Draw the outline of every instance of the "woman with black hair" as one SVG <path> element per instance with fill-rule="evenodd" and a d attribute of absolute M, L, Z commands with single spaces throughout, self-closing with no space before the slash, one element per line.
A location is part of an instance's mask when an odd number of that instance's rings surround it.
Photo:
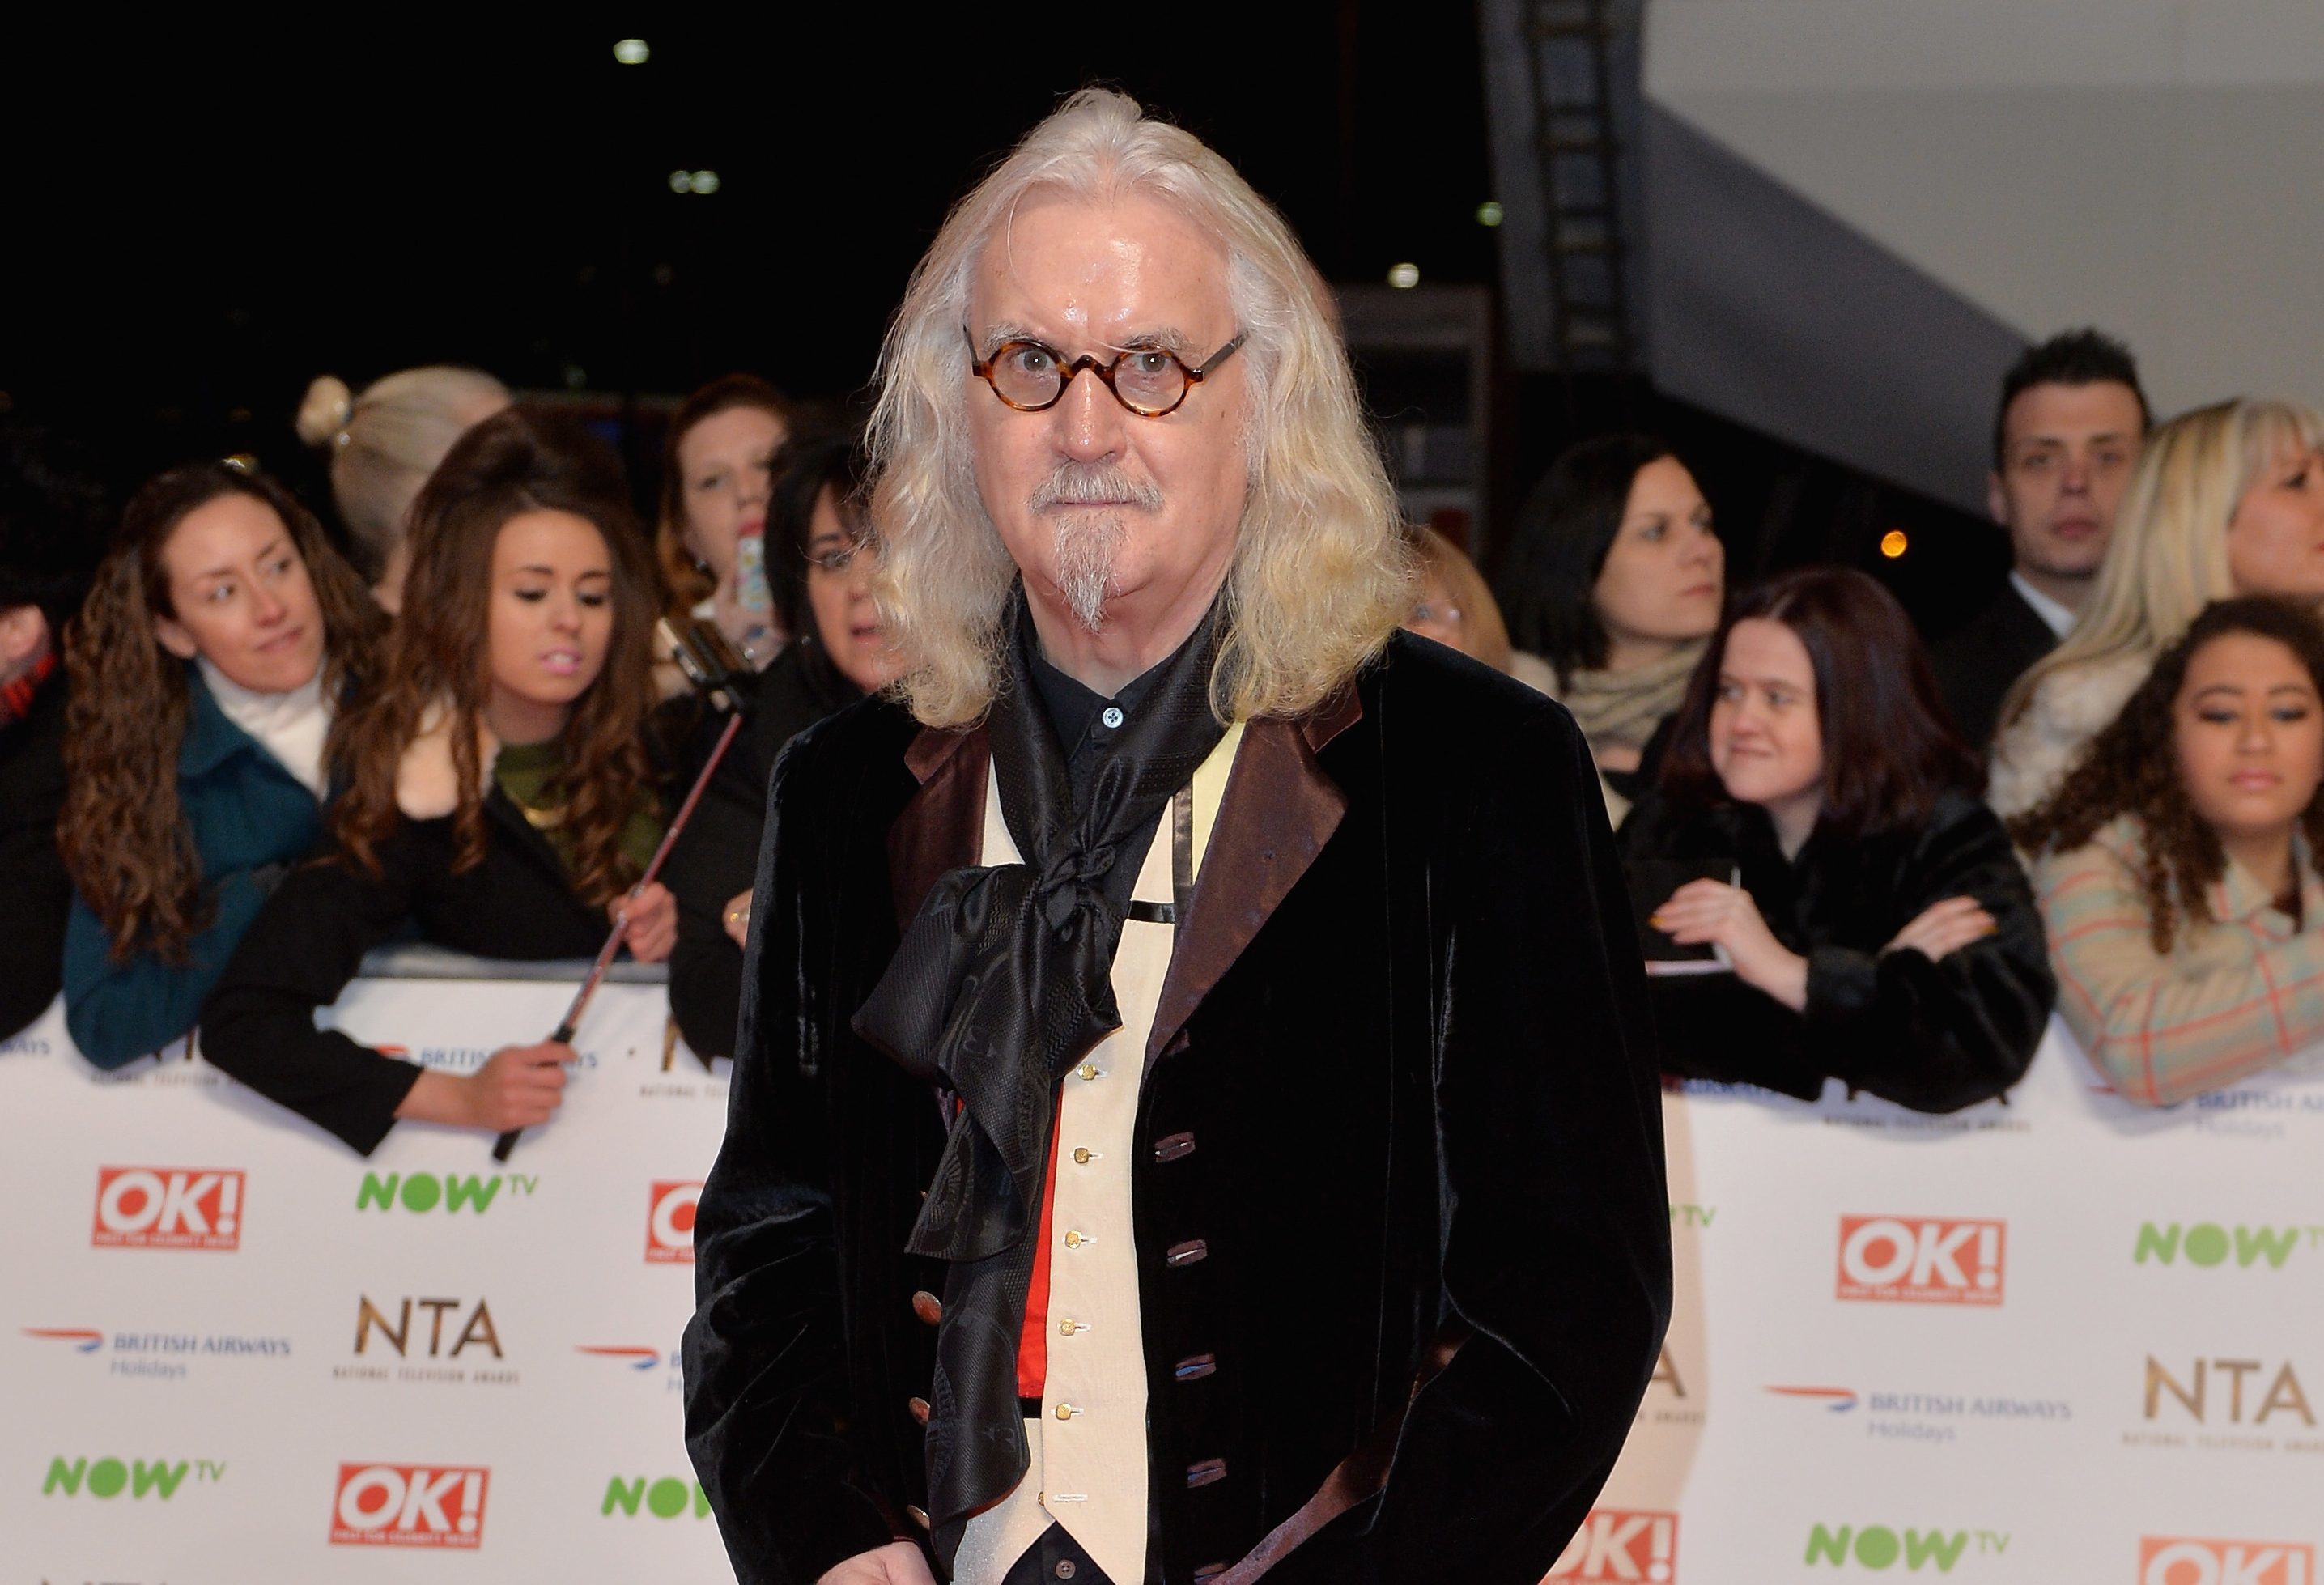
<path fill-rule="evenodd" d="M 783 746 L 805 728 L 887 685 L 897 670 L 872 588 L 876 561 L 856 498 L 860 479 L 860 436 L 851 428 L 803 429 L 779 457 L 766 532 L 766 571 L 775 614 L 794 639 L 758 678 L 750 722 L 727 755 L 668 861 L 665 877 L 678 903 L 678 941 L 670 961 L 669 999 L 674 1016 L 689 1046 L 705 1058 L 731 1055 L 740 997 L 742 958 L 770 774 Z"/>
<path fill-rule="evenodd" d="M 1652 437 L 1618 433 L 1582 441 L 1562 453 L 1526 503 L 1501 578 L 1499 600 L 1517 654 L 1510 670 L 1565 705 L 1581 726 L 1609 790 L 1625 802 L 1654 779 L 1647 752 L 1658 728 L 1677 708 L 1705 641 L 1718 623 L 1724 594 L 1724 551 L 1712 529 L 1711 510 L 1690 472 L 1664 442 Z"/>
<path fill-rule="evenodd" d="M 1649 963 L 1665 1072 L 1818 1097 L 1828 1076 L 1921 1111 L 1949 1112 L 2002 1093 L 2023 1074 L 2043 1032 L 2054 993 L 2041 920 L 2001 823 L 1978 798 L 1978 764 L 1947 726 L 1924 652 L 1903 609 L 1875 580 L 1853 570 L 1820 568 L 1792 573 L 1745 595 L 1713 640 L 1685 695 L 1656 789 L 1639 804 L 1620 838 L 1650 929 L 1681 950 L 1716 948 L 1714 961 Z"/>

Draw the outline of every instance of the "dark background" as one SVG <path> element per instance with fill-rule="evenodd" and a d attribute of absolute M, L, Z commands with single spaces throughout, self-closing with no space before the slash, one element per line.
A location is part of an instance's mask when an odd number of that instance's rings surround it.
<path fill-rule="evenodd" d="M 606 25 L 547 12 L 524 33 L 449 27 L 405 12 L 184 26 L 120 23 L 117 35 L 19 42 L 0 54 L 0 92 L 17 127 L 0 146 L 13 239 L 2 244 L 14 306 L 0 350 L 0 392 L 18 419 L 57 424 L 95 445 L 124 486 L 180 458 L 245 451 L 324 505 L 321 468 L 290 428 L 308 381 L 328 371 L 360 387 L 390 370 L 440 360 L 483 366 L 519 390 L 586 392 L 632 413 L 737 367 L 761 373 L 795 395 L 844 396 L 868 381 L 888 315 L 950 202 L 1067 91 L 1091 81 L 1118 85 L 1204 137 L 1281 207 L 1328 279 L 1374 283 L 1405 260 L 1429 283 L 1497 281 L 1495 236 L 1475 216 L 1492 191 L 1475 20 L 1467 5 L 1391 0 L 1271 0 L 1268 3 L 945 14 L 872 5 L 664 21 L 631 14 Z M 1492 541 L 1555 450 L 1582 432 L 1638 424 L 1668 433 L 1702 480 L 1729 539 L 1732 578 L 1811 559 L 1871 567 L 1940 627 L 2007 564 L 1998 534 L 1952 511 L 1611 378 L 1518 374 L 1497 373 Z M 641 500 L 659 463 L 650 421 L 625 436 Z M 672 170 L 716 170 L 715 195 L 673 193 Z M 1890 527 L 1912 533 L 1914 555 L 1888 564 L 1875 547 Z M 649 62 L 622 66 L 611 46 L 629 34 L 649 41 Z"/>

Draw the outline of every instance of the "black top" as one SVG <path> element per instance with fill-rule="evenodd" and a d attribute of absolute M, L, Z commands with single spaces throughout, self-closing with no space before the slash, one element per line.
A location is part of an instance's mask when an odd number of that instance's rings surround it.
<path fill-rule="evenodd" d="M 1942 696 L 1964 742 L 1983 755 L 1990 746 L 2005 697 L 2017 678 L 2057 645 L 2058 637 L 2021 594 L 2015 584 L 2006 581 L 1993 600 L 1964 626 L 1930 647 L 1930 658 Z"/>
<path fill-rule="evenodd" d="M 673 845 L 661 877 L 678 904 L 678 938 L 669 961 L 669 1007 L 689 1047 L 705 1059 L 731 1055 L 740 994 L 742 951 L 724 931 L 723 912 L 729 900 L 753 885 L 771 770 L 784 748 L 798 733 L 863 696 L 817 646 L 803 639 L 786 647 L 760 676 L 747 722 L 716 769 L 685 831 Z M 721 723 L 713 720 L 694 734 L 700 743 L 696 769 Z"/>
<path fill-rule="evenodd" d="M 1528 688 L 1445 650 L 1399 634 L 1348 699 L 1307 723 L 1250 722 L 1158 1003 L 1130 1165 L 1153 1489 L 1151 1578 L 1183 1585 L 1204 1564 L 1242 1557 L 1342 1470 L 1357 1506 L 1286 1553 L 1268 1585 L 1531 1585 L 1590 1508 L 1630 1427 L 1667 1319 L 1670 1272 L 1657 1079 L 1629 912 L 1591 756 L 1566 712 Z M 925 784 L 904 763 L 918 729 L 884 700 L 853 706 L 799 738 L 777 776 L 725 1141 L 702 1195 L 696 1237 L 697 1312 L 685 1340 L 688 1447 L 743 1585 L 812 1580 L 841 1559 L 918 1531 L 940 1444 L 906 1407 L 931 1391 L 946 1264 L 904 1250 L 946 1138 L 929 1089 L 855 1035 L 852 1022 L 936 878 L 974 855 L 990 762 L 982 729 L 936 743 Z"/>
<path fill-rule="evenodd" d="M 1848 840 L 1820 825 L 1793 861 L 1784 859 L 1768 817 L 1757 807 L 1726 806 L 1692 815 L 1670 810 L 1657 793 L 1637 806 L 1621 832 L 1625 856 L 1740 867 L 1742 882 L 1776 939 L 1809 961 L 1806 1009 L 1796 1013 L 1728 972 L 1650 980 L 1666 1073 L 1755 1085 L 1813 1100 L 1828 1076 L 1921 1111 L 1950 1112 L 2000 1094 L 2022 1076 L 2043 1032 L 2055 992 L 2040 914 L 2002 824 L 1986 806 L 1963 793 L 1945 793 L 1922 823 Z M 1882 951 L 1899 930 L 1934 902 L 1967 894 L 1995 917 L 1997 932 L 1933 962 L 1916 950 Z"/>
<path fill-rule="evenodd" d="M 401 822 L 376 852 L 381 873 L 372 877 L 332 849 L 288 875 L 250 926 L 202 1011 L 199 1043 L 204 1058 L 259 1092 L 309 1119 L 367 1156 L 392 1127 L 395 1111 L 423 1069 L 360 1045 L 344 1034 L 315 1027 L 315 1013 L 336 1001 L 369 951 L 394 940 L 414 924 L 428 941 L 481 957 L 521 960 L 593 959 L 611 929 L 608 915 L 578 898 L 555 851 L 495 783 L 484 800 L 489 835 L 483 862 L 464 873 L 453 873 L 456 842 L 452 817 Z"/>
<path fill-rule="evenodd" d="M 45 1012 L 60 990 L 63 943 L 73 892 L 58 848 L 57 828 L 65 800 L 66 780 L 62 752 L 68 686 L 60 668 L 38 687 L 23 716 L 0 729 L 0 1039 L 14 1035 Z"/>

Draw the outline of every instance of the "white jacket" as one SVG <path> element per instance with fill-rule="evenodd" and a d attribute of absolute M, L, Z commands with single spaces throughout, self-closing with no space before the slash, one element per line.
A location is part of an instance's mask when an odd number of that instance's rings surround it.
<path fill-rule="evenodd" d="M 2152 669 L 2154 655 L 2137 653 L 2056 671 L 2043 680 L 2024 710 L 1997 733 L 1993 751 L 1987 802 L 2006 820 L 2038 806 L 2056 789 L 2089 740 L 2113 722 Z"/>

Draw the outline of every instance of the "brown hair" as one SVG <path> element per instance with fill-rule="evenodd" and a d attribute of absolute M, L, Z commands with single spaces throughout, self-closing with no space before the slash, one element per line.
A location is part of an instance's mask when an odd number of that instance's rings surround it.
<path fill-rule="evenodd" d="M 1796 634 L 1810 657 L 1815 685 L 1824 766 L 1821 824 L 1849 838 L 1867 836 L 1923 819 L 1945 791 L 1978 791 L 1982 781 L 1975 756 L 1958 737 L 1946 713 L 1923 648 L 1902 606 L 1877 580 L 1852 569 L 1815 567 L 1779 576 L 1741 595 L 1725 617 L 1689 683 L 1661 775 L 1661 786 L 1675 803 L 1696 806 L 1731 803 L 1709 756 L 1709 721 L 1729 637 L 1737 622 L 1754 619 L 1778 622 Z"/>
<path fill-rule="evenodd" d="M 1506 673 L 1509 668 L 1513 650 L 1500 611 L 1484 577 L 1471 558 L 1458 547 L 1434 528 L 1421 527 L 1413 535 L 1418 563 L 1417 593 L 1423 596 L 1432 582 L 1443 585 L 1461 611 L 1461 629 L 1465 650 L 1474 659 Z"/>
<path fill-rule="evenodd" d="M 714 585 L 686 545 L 685 489 L 680 448 L 686 435 L 699 423 L 722 412 L 745 407 L 760 409 L 776 419 L 788 430 L 793 421 L 792 404 L 770 382 L 753 374 L 736 373 L 717 378 L 690 394 L 673 414 L 666 436 L 655 536 L 656 557 L 667 592 L 666 614 L 684 617 L 713 592 Z"/>
<path fill-rule="evenodd" d="M 445 708 L 457 788 L 456 872 L 482 863 L 486 845 L 479 727 L 489 688 L 488 632 L 493 558 L 500 530 L 510 519 L 532 510 L 569 511 L 594 523 L 604 539 L 613 569 L 613 628 L 602 671 L 573 705 L 562 736 L 565 762 L 549 794 L 564 800 L 576 894 L 595 906 L 610 901 L 636 879 L 635 866 L 620 852 L 621 831 L 649 788 L 650 771 L 642 739 L 654 696 L 650 644 L 659 601 L 651 561 L 632 511 L 620 463 L 605 444 L 571 421 L 520 405 L 480 422 L 459 439 L 413 503 L 408 598 L 391 635 L 380 685 L 334 724 L 332 744 L 348 772 L 349 787 L 334 809 L 333 832 L 355 864 L 378 874 L 376 849 L 402 816 L 396 801 L 396 776 L 405 752 Z"/>
<path fill-rule="evenodd" d="M 101 920 L 116 962 L 140 951 L 181 963 L 191 936 L 209 922 L 199 857 L 179 800 L 175 766 L 190 705 L 185 664 L 161 649 L 154 619 L 176 616 L 161 554 L 182 520 L 214 500 L 236 492 L 264 503 L 281 519 L 310 580 L 324 624 L 324 691 L 335 698 L 349 678 L 374 676 L 383 617 L 355 573 L 329 546 L 317 520 L 285 487 L 270 478 L 208 461 L 169 470 L 148 483 L 129 503 L 87 601 L 65 636 L 65 659 L 70 681 L 64 750 L 68 790 L 57 835 L 77 890 Z"/>
<path fill-rule="evenodd" d="M 2274 598 L 2253 596 L 2216 602 L 2201 611 L 2181 639 L 2163 653 L 2116 718 L 2092 740 L 2052 797 L 2008 823 L 2014 839 L 2034 855 L 2071 850 L 2089 842 L 2099 828 L 2121 814 L 2135 816 L 2144 831 L 2140 880 L 2150 917 L 2151 939 L 2158 954 L 2170 951 L 2181 918 L 2210 922 L 2206 889 L 2224 874 L 2226 857 L 2217 834 L 2197 813 L 2181 779 L 2175 745 L 2175 705 L 2193 655 L 2213 639 L 2244 633 L 2280 642 L 2298 659 L 2320 695 L 2324 695 L 2324 629 L 2308 611 Z M 2324 797 L 2312 799 L 2300 819 L 2312 852 L 2324 853 Z"/>

